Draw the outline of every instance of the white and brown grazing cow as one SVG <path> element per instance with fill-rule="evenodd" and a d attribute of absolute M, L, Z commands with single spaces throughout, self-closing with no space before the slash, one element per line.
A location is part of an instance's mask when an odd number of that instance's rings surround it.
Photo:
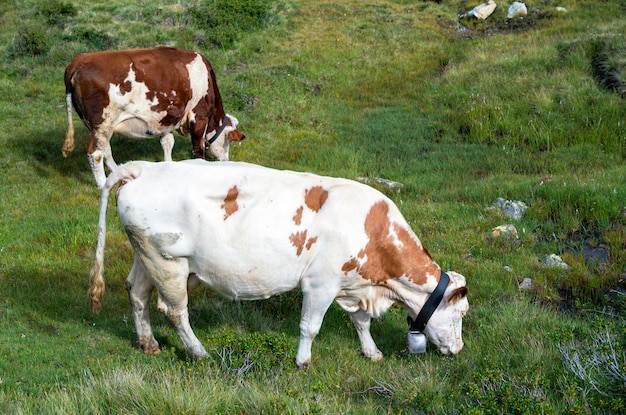
<path fill-rule="evenodd" d="M 105 287 L 103 272 L 107 204 L 111 189 L 118 183 L 117 211 L 134 250 L 134 262 L 126 282 L 140 347 L 147 353 L 159 353 L 159 346 L 153 335 L 148 314 L 150 294 L 156 286 L 159 296 L 159 307 L 173 324 L 192 359 L 208 354 L 191 329 L 188 312 L 188 284 L 199 281 L 223 296 L 239 300 L 263 299 L 300 287 L 303 294 L 300 328 L 300 342 L 296 358 L 299 368 L 310 364 L 312 341 L 320 329 L 324 315 L 334 300 L 347 311 L 357 330 L 363 354 L 374 361 L 383 358 L 370 333 L 370 319 L 379 317 L 395 303 L 404 307 L 412 320 L 418 320 L 420 312 L 435 290 L 440 294 L 422 331 L 441 353 L 458 353 L 462 348 L 462 318 L 468 309 L 466 281 L 463 276 L 454 272 L 443 273 L 413 232 L 393 202 L 377 190 L 355 181 L 287 171 L 280 171 L 241 162 L 209 163 L 198 159 L 179 162 L 132 162 L 119 166 L 107 179 L 102 194 L 96 251 L 90 277 L 89 295 L 93 311 L 99 314 Z"/>
<path fill-rule="evenodd" d="M 133 138 L 160 137 L 166 161 L 172 161 L 171 154 L 174 143 L 173 130 L 191 136 L 193 157 L 203 158 L 206 144 L 212 156 L 221 161 L 227 160 L 230 141 L 241 141 L 245 136 L 236 130 L 238 121 L 235 117 L 225 114 L 214 71 L 208 61 L 196 52 L 166 47 L 157 48 L 94 52 L 78 55 L 65 70 L 65 82 L 68 126 L 62 151 L 65 157 L 74 149 L 74 130 L 72 118 L 72 105 L 91 134 L 86 152 L 98 186 L 102 187 L 106 179 L 103 161 L 112 172 L 117 166 L 112 156 L 110 141 L 113 134 L 117 133 Z"/>

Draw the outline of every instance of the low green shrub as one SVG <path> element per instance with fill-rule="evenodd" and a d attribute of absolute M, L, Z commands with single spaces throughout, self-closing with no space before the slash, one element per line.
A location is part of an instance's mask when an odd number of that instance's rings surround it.
<path fill-rule="evenodd" d="M 485 415 L 522 414 L 529 415 L 534 414 L 541 415 L 555 413 L 553 408 L 546 399 L 546 381 L 542 375 L 538 373 L 532 378 L 527 374 L 520 378 L 498 369 L 490 369 L 485 372 L 474 375 L 472 381 L 463 386 L 462 393 L 466 401 L 461 407 L 461 413 L 468 415 Z"/>
<path fill-rule="evenodd" d="M 72 3 L 54 0 L 40 5 L 37 9 L 37 14 L 43 16 L 47 24 L 54 26 L 64 26 L 70 18 L 77 15 L 77 10 Z"/>
<path fill-rule="evenodd" d="M 51 44 L 51 40 L 48 35 L 44 30 L 37 28 L 23 28 L 16 33 L 15 37 L 7 49 L 7 55 L 11 58 L 16 59 L 22 57 L 29 57 L 44 55 L 50 50 Z"/>
<path fill-rule="evenodd" d="M 195 6 L 188 9 L 195 26 L 203 32 L 196 36 L 195 42 L 203 46 L 223 48 L 230 48 L 240 38 L 243 33 L 254 31 L 264 26 L 270 19 L 271 0 L 249 0 L 233 2 L 226 0 L 218 0 L 206 5 Z"/>
<path fill-rule="evenodd" d="M 108 33 L 93 28 L 77 29 L 72 36 L 67 40 L 76 40 L 87 44 L 90 50 L 96 49 L 97 50 L 101 50 L 114 49 L 117 43 L 115 39 L 111 37 Z"/>

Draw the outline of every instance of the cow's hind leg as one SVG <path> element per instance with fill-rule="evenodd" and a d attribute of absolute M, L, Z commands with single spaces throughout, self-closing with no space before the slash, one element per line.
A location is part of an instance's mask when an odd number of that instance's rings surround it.
<path fill-rule="evenodd" d="M 126 287 L 131 305 L 133 317 L 138 338 L 138 345 L 146 354 L 158 354 L 160 351 L 159 345 L 153 335 L 150 323 L 149 310 L 149 302 L 154 287 L 138 257 L 135 255 L 133 266 L 126 281 Z"/>
<path fill-rule="evenodd" d="M 172 161 L 172 152 L 174 145 L 174 141 L 175 143 L 174 137 L 172 133 L 168 133 L 161 137 L 160 141 L 164 154 L 164 161 Z"/>
<path fill-rule="evenodd" d="M 374 361 L 382 360 L 383 356 L 382 352 L 377 347 L 371 335 L 370 330 L 371 317 L 363 310 L 360 309 L 355 312 L 350 313 L 350 317 L 357 331 L 361 345 L 361 349 L 364 356 Z"/>
<path fill-rule="evenodd" d="M 182 259 L 160 261 L 155 268 L 155 281 L 159 294 L 159 307 L 164 313 L 176 330 L 186 348 L 188 353 L 192 359 L 208 356 L 208 354 L 194 333 L 190 325 L 188 309 L 188 294 L 187 287 L 189 272 L 187 262 Z"/>
<path fill-rule="evenodd" d="M 300 326 L 300 341 L 296 357 L 296 365 L 300 368 L 306 368 L 310 365 L 311 359 L 311 349 L 313 340 L 319 332 L 325 314 L 335 298 L 335 292 L 331 289 L 325 289 L 305 290 L 303 287 L 303 295 L 302 312 Z"/>

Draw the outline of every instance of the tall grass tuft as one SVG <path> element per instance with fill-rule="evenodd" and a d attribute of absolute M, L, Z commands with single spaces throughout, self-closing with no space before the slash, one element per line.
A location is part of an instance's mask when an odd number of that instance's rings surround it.
<path fill-rule="evenodd" d="M 617 94 L 623 98 L 626 98 L 626 47 L 624 47 L 624 38 L 610 38 L 606 37 L 596 39 L 590 42 L 590 57 L 593 76 L 602 87 Z"/>

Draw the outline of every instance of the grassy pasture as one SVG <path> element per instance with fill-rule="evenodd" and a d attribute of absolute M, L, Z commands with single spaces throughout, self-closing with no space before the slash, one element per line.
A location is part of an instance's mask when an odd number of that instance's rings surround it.
<path fill-rule="evenodd" d="M 576 414 L 625 412 L 626 288 L 626 104 L 623 95 L 626 83 L 625 0 L 528 0 L 529 15 L 522 21 L 506 21 L 506 5 L 500 1 L 493 17 L 483 22 L 458 20 L 457 15 L 477 4 L 468 0 L 280 1 L 262 0 L 165 2 L 11 0 L 0 3 L 0 360 L 0 409 L 4 413 L 281 413 Z M 77 148 L 67 159 L 60 154 L 65 128 L 63 70 L 75 54 L 91 50 L 153 46 L 159 44 L 199 50 L 213 63 L 227 111 L 237 116 L 248 139 L 231 149 L 231 159 L 343 177 L 385 178 L 405 184 L 402 192 L 390 194 L 442 268 L 459 271 L 468 278 L 471 309 L 464 322 L 465 349 L 457 356 L 409 355 L 404 346 L 405 315 L 393 308 L 371 330 L 386 359 L 375 364 L 360 357 L 357 336 L 346 314 L 333 305 L 313 346 L 313 365 L 308 371 L 295 370 L 300 298 L 297 292 L 256 303 L 231 303 L 200 289 L 190 295 L 193 328 L 212 358 L 190 363 L 178 337 L 162 316 L 152 309 L 153 328 L 164 352 L 146 357 L 137 348 L 124 282 L 133 260 L 130 246 L 111 206 L 105 259 L 107 286 L 102 315 L 92 316 L 86 298 L 88 272 L 94 247 L 99 197 L 84 152 L 88 133 L 75 116 Z M 135 141 L 115 136 L 112 146 L 117 161 L 163 158 L 158 140 Z M 513 221 L 488 208 L 498 197 L 524 201 L 529 207 L 521 221 Z M 489 238 L 491 228 L 513 222 L 520 238 L 511 240 Z M 570 266 L 568 270 L 548 269 L 539 262 L 548 254 L 559 254 Z M 584 259 L 584 250 L 605 249 L 609 260 L 602 266 Z M 174 159 L 189 157 L 190 140 L 177 137 Z M 524 278 L 533 278 L 533 289 L 523 292 L 517 287 Z M 575 371 L 575 356 L 586 371 Z M 613 362 L 617 377 L 606 375 Z"/>

